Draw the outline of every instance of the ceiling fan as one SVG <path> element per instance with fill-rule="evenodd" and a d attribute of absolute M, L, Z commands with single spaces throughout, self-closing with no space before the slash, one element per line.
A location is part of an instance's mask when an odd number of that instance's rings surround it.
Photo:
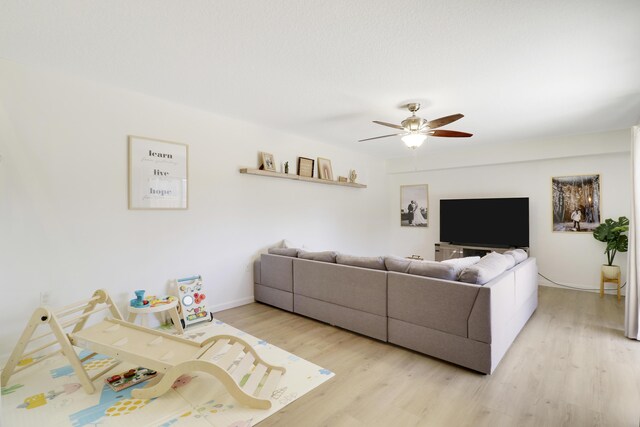
<path fill-rule="evenodd" d="M 410 103 L 405 106 L 413 115 L 402 121 L 400 125 L 393 124 L 380 121 L 373 121 L 374 123 L 400 130 L 404 132 L 359 140 L 358 142 L 363 142 L 378 139 L 401 135 L 402 141 L 410 148 L 419 148 L 428 136 L 445 137 L 471 137 L 472 134 L 464 132 L 448 130 L 435 130 L 438 128 L 451 123 L 464 117 L 462 114 L 456 114 L 429 121 L 419 117 L 415 114 L 420 108 L 420 103 Z"/>

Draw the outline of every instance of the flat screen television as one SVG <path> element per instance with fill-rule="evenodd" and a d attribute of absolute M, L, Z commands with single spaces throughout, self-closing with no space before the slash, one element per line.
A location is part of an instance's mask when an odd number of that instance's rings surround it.
<path fill-rule="evenodd" d="M 529 198 L 523 197 L 521 198 L 494 198 L 472 199 L 440 199 L 440 241 L 458 244 L 498 247 L 529 247 Z"/>

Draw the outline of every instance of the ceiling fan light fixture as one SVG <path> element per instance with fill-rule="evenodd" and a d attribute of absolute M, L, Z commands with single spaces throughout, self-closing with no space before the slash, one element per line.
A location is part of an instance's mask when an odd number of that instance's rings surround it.
<path fill-rule="evenodd" d="M 405 143 L 408 148 L 410 148 L 414 149 L 420 147 L 426 139 L 427 137 L 426 135 L 418 133 L 411 133 L 401 137 L 401 140 Z"/>

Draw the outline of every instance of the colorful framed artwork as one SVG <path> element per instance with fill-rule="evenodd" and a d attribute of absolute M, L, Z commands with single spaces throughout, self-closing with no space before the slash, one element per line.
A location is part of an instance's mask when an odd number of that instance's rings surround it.
<path fill-rule="evenodd" d="M 553 232 L 562 232 L 592 233 L 595 228 L 600 224 L 601 214 L 600 198 L 601 181 L 599 173 L 590 175 L 581 175 L 552 177 L 552 210 Z"/>
<path fill-rule="evenodd" d="M 331 162 L 329 159 L 323 158 L 318 158 L 318 176 L 320 179 L 333 181 L 333 176 Z"/>
<path fill-rule="evenodd" d="M 400 197 L 400 226 L 423 227 L 428 227 L 428 184 L 422 184 L 420 185 L 405 185 L 401 186 Z"/>
<path fill-rule="evenodd" d="M 128 136 L 129 160 L 129 209 L 188 209 L 188 144 L 159 140 L 136 136 Z"/>

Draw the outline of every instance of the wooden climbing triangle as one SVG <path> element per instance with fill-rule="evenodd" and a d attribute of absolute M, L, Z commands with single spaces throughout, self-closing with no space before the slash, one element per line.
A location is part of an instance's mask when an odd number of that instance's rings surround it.
<path fill-rule="evenodd" d="M 61 345 L 61 350 L 68 359 L 86 391 L 92 394 L 95 390 L 93 381 L 115 365 L 90 378 L 82 365 L 83 361 L 98 353 L 110 356 L 120 361 L 125 361 L 154 370 L 163 375 L 148 387 L 134 390 L 131 395 L 135 398 L 155 398 L 170 390 L 175 380 L 183 374 L 198 371 L 209 373 L 221 382 L 229 394 L 242 404 L 256 409 L 267 409 L 272 406 L 269 398 L 286 369 L 265 362 L 246 341 L 232 335 L 217 335 L 199 343 L 163 332 L 126 322 L 104 290 L 98 290 L 90 300 L 66 307 L 54 313 L 45 308 L 37 308 L 2 373 L 2 385 L 6 386 L 12 374 L 33 365 L 17 368 L 19 361 L 57 343 Z M 91 314 L 110 309 L 112 317 L 85 328 L 86 320 Z M 46 345 L 25 352 L 27 344 L 52 333 L 57 339 Z M 48 324 L 52 331 L 33 338 L 34 330 L 42 324 Z M 73 349 L 74 346 L 90 350 L 93 354 L 80 360 Z M 72 324 L 71 319 L 61 323 L 58 316 L 81 312 Z M 71 332 L 65 333 L 64 328 L 75 325 Z M 95 308 L 97 303 L 106 303 L 103 308 Z"/>

